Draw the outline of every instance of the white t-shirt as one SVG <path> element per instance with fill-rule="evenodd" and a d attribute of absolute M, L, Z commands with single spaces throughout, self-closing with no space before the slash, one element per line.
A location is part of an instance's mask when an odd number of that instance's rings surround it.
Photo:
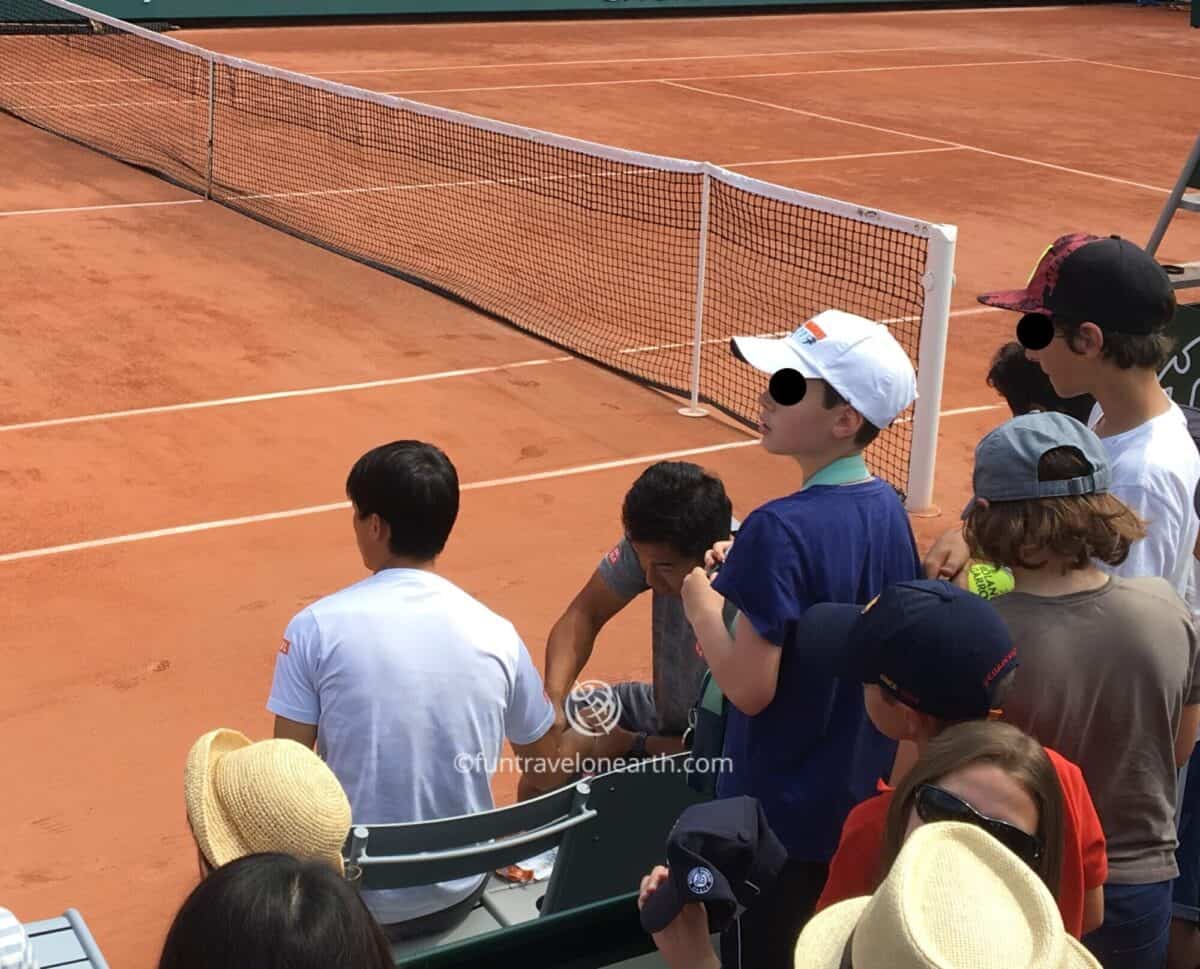
<path fill-rule="evenodd" d="M 1200 524 L 1192 500 L 1200 477 L 1200 456 L 1189 432 L 1185 416 L 1174 402 L 1168 411 L 1126 432 L 1101 438 L 1111 462 L 1111 492 L 1147 521 L 1147 537 L 1132 544 L 1128 558 L 1120 567 L 1099 566 L 1112 574 L 1127 577 L 1159 576 L 1168 581 L 1196 616 L 1200 610 L 1195 559 L 1193 552 Z M 1103 413 L 1098 403 L 1090 414 L 1089 425 L 1094 430 Z"/>
<path fill-rule="evenodd" d="M 513 626 L 447 580 L 427 571 L 389 568 L 318 601 L 297 614 L 288 625 L 276 663 L 268 709 L 279 716 L 318 727 L 317 750 L 340 780 L 349 799 L 355 824 L 394 823 L 444 818 L 493 809 L 490 778 L 506 737 L 515 744 L 529 744 L 543 737 L 553 724 L 554 710 L 527 650 Z M 394 924 L 444 909 L 468 896 L 482 880 L 475 877 L 424 887 L 362 893 L 379 922 Z"/>

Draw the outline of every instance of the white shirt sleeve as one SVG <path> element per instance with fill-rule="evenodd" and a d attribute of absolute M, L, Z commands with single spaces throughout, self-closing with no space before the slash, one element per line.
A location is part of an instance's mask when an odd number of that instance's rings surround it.
<path fill-rule="evenodd" d="M 310 610 L 306 609 L 296 615 L 287 626 L 276 660 L 272 685 L 267 707 L 270 712 L 297 722 L 315 725 L 319 723 L 320 701 L 315 672 L 319 664 L 321 644 L 320 629 Z"/>
<path fill-rule="evenodd" d="M 9 910 L 0 908 L 0 969 L 38 969 L 38 965 L 33 953 L 33 948 L 21 923 Z"/>
<path fill-rule="evenodd" d="M 543 682 L 523 642 L 518 639 L 518 658 L 511 698 L 505 716 L 505 733 L 510 742 L 519 745 L 534 743 L 545 735 L 553 724 L 555 713 L 554 708 L 546 693 Z"/>

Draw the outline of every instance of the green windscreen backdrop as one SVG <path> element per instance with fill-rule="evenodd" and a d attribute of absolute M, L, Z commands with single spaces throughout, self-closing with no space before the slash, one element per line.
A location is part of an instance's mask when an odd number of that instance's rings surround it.
<path fill-rule="evenodd" d="M 866 0 L 89 0 L 86 5 L 112 16 L 127 20 L 169 20 L 177 22 L 192 19 L 212 19 L 294 17 L 378 16 L 471 13 L 516 14 L 525 13 L 602 11 L 618 13 L 673 8 L 773 7 L 836 3 L 852 5 Z"/>
<path fill-rule="evenodd" d="M 1173 325 L 1177 338 L 1177 353 L 1160 374 L 1160 381 L 1177 403 L 1200 407 L 1200 304 L 1184 305 L 1180 304 Z"/>

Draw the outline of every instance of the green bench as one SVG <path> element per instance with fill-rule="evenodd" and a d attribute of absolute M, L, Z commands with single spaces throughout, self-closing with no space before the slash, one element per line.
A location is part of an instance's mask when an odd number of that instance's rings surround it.
<path fill-rule="evenodd" d="M 355 826 L 343 850 L 348 864 L 361 870 L 359 885 L 365 889 L 406 888 L 491 872 L 556 847 L 556 861 L 547 881 L 514 884 L 492 877 L 477 906 L 463 923 L 449 932 L 395 945 L 393 951 L 402 966 L 414 959 L 441 958 L 441 951 L 522 945 L 521 940 L 556 933 L 557 917 L 569 915 L 571 925 L 606 924 L 610 916 L 630 928 L 630 958 L 652 952 L 653 946 L 637 924 L 636 908 L 629 910 L 628 900 L 649 868 L 663 860 L 667 834 L 683 809 L 707 798 L 688 787 L 684 767 L 688 753 L 670 757 L 654 758 L 573 784 L 539 798 L 487 812 L 430 822 Z M 612 928 L 616 957 L 624 958 L 625 948 L 615 942 L 625 935 Z"/>

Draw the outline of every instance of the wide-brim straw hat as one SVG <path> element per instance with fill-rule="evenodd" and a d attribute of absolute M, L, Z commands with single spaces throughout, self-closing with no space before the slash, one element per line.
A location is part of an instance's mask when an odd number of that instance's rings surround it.
<path fill-rule="evenodd" d="M 846 900 L 817 914 L 803 930 L 795 951 L 795 969 L 1100 969 L 1100 964 L 1078 941 L 1066 934 L 1056 902 L 1043 882 L 1027 864 L 980 828 L 960 823 L 944 822 L 919 826 L 908 839 L 886 878 L 872 897 Z"/>
<path fill-rule="evenodd" d="M 214 868 L 246 855 L 262 852 L 276 852 L 325 861 L 344 874 L 342 851 L 351 823 L 351 808 L 346 794 L 329 766 L 312 750 L 293 740 L 276 739 L 253 742 L 237 730 L 219 729 L 203 735 L 190 749 L 185 768 L 185 799 L 188 818 L 201 853 Z"/>

